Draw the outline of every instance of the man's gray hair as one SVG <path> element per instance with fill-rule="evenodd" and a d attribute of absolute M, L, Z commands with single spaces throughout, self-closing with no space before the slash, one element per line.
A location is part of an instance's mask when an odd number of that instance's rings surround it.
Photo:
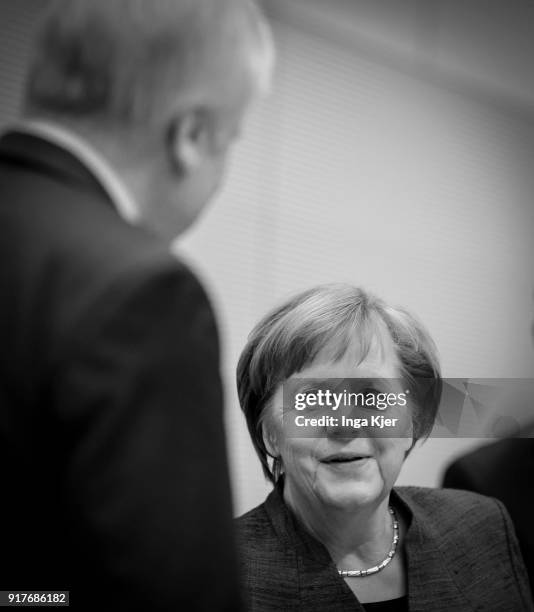
<path fill-rule="evenodd" d="M 206 72 L 219 70 L 224 76 L 224 67 L 218 62 L 226 52 L 234 62 L 241 52 L 260 81 L 270 69 L 272 46 L 269 29 L 261 13 L 252 0 L 57 0 L 45 15 L 37 39 L 28 75 L 25 96 L 25 113 L 68 116 L 74 119 L 99 118 L 127 124 L 151 119 L 161 111 L 161 105 L 168 104 L 168 94 L 178 97 L 189 93 L 200 79 L 210 79 Z"/>

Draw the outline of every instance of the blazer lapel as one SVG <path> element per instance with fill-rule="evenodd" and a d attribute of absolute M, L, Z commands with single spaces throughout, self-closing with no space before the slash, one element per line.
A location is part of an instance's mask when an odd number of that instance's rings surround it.
<path fill-rule="evenodd" d="M 405 551 L 407 562 L 409 608 L 411 612 L 449 612 L 453 610 L 457 612 L 471 612 L 475 609 L 463 594 L 454 578 L 455 569 L 450 567 L 438 545 L 439 537 L 430 523 L 411 511 L 399 491 L 394 489 L 391 496 L 411 518 L 405 541 Z"/>
<path fill-rule="evenodd" d="M 326 548 L 311 535 L 288 510 L 282 498 L 282 486 L 280 482 L 266 499 L 266 508 L 276 533 L 287 551 L 290 558 L 286 572 L 290 572 L 295 576 L 294 583 L 295 588 L 292 606 L 288 605 L 287 609 L 296 609 L 308 612 L 322 612 L 327 609 L 331 612 L 365 612 L 363 608 L 343 579 L 340 578 L 329 554 Z M 337 602 L 333 608 L 332 601 Z"/>

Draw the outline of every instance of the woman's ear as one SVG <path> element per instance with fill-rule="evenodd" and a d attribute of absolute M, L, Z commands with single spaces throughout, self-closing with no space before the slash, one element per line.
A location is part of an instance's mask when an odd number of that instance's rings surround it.
<path fill-rule="evenodd" d="M 415 444 L 414 435 L 414 426 L 413 419 L 409 417 L 408 424 L 406 430 L 402 439 L 404 444 L 405 456 L 409 453 Z"/>
<path fill-rule="evenodd" d="M 263 441 L 268 453 L 271 457 L 275 458 L 280 456 L 280 454 L 276 437 L 272 429 L 272 425 L 268 425 L 264 420 L 262 426 L 262 435 Z"/>

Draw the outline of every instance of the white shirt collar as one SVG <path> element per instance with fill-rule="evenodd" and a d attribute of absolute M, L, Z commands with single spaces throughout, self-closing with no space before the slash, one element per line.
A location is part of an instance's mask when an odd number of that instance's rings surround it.
<path fill-rule="evenodd" d="M 18 131 L 36 135 L 62 147 L 78 158 L 92 173 L 107 193 L 120 215 L 128 222 L 135 224 L 139 221 L 139 209 L 124 183 L 101 154 L 79 135 L 64 127 L 48 121 L 34 120 L 19 123 L 14 127 Z"/>

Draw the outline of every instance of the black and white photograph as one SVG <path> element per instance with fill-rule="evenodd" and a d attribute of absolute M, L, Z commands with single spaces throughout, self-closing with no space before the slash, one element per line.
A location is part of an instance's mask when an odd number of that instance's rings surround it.
<path fill-rule="evenodd" d="M 0 0 L 0 607 L 159 612 L 534 612 L 534 2 L 521 0 Z"/>

